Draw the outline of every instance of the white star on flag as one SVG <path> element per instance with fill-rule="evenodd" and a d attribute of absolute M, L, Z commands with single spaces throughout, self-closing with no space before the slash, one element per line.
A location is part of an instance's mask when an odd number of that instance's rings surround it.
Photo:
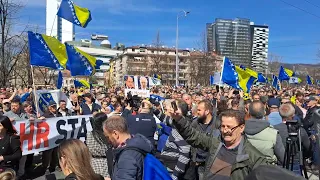
<path fill-rule="evenodd" d="M 48 48 L 47 52 L 50 54 L 50 50 Z"/>
<path fill-rule="evenodd" d="M 43 44 L 45 43 L 41 40 L 40 39 L 41 44 Z"/>
<path fill-rule="evenodd" d="M 56 59 L 53 60 L 56 64 L 57 60 Z"/>
<path fill-rule="evenodd" d="M 40 39 L 40 35 L 38 33 L 36 36 L 37 39 Z"/>
<path fill-rule="evenodd" d="M 91 70 L 91 67 L 87 67 L 87 70 L 91 72 L 92 68 Z"/>
<path fill-rule="evenodd" d="M 45 43 L 44 47 L 47 49 L 48 47 Z"/>

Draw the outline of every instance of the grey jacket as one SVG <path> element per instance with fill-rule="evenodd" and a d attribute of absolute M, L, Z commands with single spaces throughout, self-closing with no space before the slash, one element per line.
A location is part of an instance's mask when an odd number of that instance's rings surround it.
<path fill-rule="evenodd" d="M 270 144 L 272 142 L 266 142 L 271 140 L 271 137 L 262 137 L 261 139 L 261 133 L 262 135 L 263 131 L 268 131 L 268 133 L 273 133 L 275 139 L 272 139 L 275 143 L 271 150 L 280 162 L 283 163 L 285 153 L 285 149 L 283 144 L 282 139 L 278 131 L 271 126 L 270 123 L 265 120 L 261 119 L 250 119 L 246 121 L 245 127 L 245 131 L 244 131 L 250 141 L 251 137 L 253 139 L 260 144 L 264 144 L 268 143 Z M 266 151 L 265 149 L 263 150 L 258 148 L 260 147 L 256 147 L 256 148 L 262 152 Z"/>

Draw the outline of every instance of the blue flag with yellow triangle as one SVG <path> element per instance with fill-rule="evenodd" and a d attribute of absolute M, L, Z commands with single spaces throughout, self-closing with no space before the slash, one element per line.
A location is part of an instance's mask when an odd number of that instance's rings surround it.
<path fill-rule="evenodd" d="M 255 81 L 257 79 L 249 73 L 244 70 L 238 66 L 235 66 L 236 71 L 238 75 L 238 83 L 241 88 L 244 91 L 242 92 L 249 93 L 251 88 L 251 87 Z"/>
<path fill-rule="evenodd" d="M 56 38 L 28 31 L 28 38 L 30 57 L 30 64 L 36 66 L 41 66 L 50 68 L 55 69 L 63 69 L 66 67 L 67 59 L 67 54 L 65 49 L 65 45 L 59 42 Z"/>
<path fill-rule="evenodd" d="M 314 81 L 312 77 L 308 75 L 307 76 L 307 84 L 309 85 L 313 85 L 314 83 Z"/>
<path fill-rule="evenodd" d="M 79 88 L 84 87 L 92 89 L 90 88 L 92 88 L 92 84 L 91 84 L 87 81 L 82 79 L 80 80 L 74 80 L 74 84 L 75 88 Z"/>
<path fill-rule="evenodd" d="M 81 27 L 85 28 L 92 19 L 91 16 L 91 12 L 87 8 L 83 8 L 76 5 L 70 0 L 62 0 L 60 7 L 58 11 L 57 16 L 58 16 L 72 23 Z"/>
<path fill-rule="evenodd" d="M 98 60 L 94 57 L 69 44 L 65 43 L 67 53 L 68 57 L 68 61 L 66 66 L 69 71 L 70 71 L 72 77 L 73 76 L 90 76 L 94 74 L 96 70 L 100 68 L 99 66 L 102 65 L 101 60 Z"/>
<path fill-rule="evenodd" d="M 223 66 L 221 74 L 221 78 L 222 82 L 227 84 L 232 87 L 236 89 L 240 89 L 240 87 L 238 83 L 238 74 L 236 70 L 234 65 L 229 58 L 225 57 L 224 58 L 223 63 L 222 67 Z"/>

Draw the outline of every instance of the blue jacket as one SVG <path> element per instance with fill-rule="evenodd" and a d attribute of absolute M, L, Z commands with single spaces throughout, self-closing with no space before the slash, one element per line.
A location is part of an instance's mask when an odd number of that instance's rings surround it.
<path fill-rule="evenodd" d="M 114 151 L 115 163 L 113 169 L 112 180 L 142 180 L 143 174 L 143 170 L 144 156 L 140 153 L 134 150 L 126 150 L 122 152 L 121 151 L 127 147 L 133 147 L 138 148 L 148 153 L 152 152 L 153 146 L 147 138 L 142 135 L 138 134 L 136 134 L 136 135 L 126 141 L 126 146 L 119 148 L 115 149 Z"/>
<path fill-rule="evenodd" d="M 142 113 L 135 115 L 130 115 L 132 114 L 126 111 L 130 111 L 126 109 L 125 109 L 122 115 L 124 116 L 127 121 L 128 127 L 130 134 L 140 134 L 144 136 L 154 145 L 154 135 L 157 129 L 157 125 L 154 117 L 150 114 Z"/>

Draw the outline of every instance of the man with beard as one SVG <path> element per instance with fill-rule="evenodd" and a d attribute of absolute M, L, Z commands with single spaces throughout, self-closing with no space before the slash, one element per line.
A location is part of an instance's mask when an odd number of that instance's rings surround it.
<path fill-rule="evenodd" d="M 213 107 L 210 101 L 206 100 L 203 100 L 198 103 L 197 108 L 197 114 L 198 118 L 194 121 L 192 122 L 191 126 L 200 132 L 205 133 L 208 135 L 219 136 L 219 132 L 216 128 L 216 122 L 214 122 L 213 111 Z M 192 147 L 191 153 L 192 151 L 192 162 L 195 163 L 196 167 L 197 173 L 199 176 L 199 180 L 202 180 L 205 169 L 205 162 L 208 155 L 208 152 L 202 150 L 198 148 L 197 149 L 193 148 Z"/>

